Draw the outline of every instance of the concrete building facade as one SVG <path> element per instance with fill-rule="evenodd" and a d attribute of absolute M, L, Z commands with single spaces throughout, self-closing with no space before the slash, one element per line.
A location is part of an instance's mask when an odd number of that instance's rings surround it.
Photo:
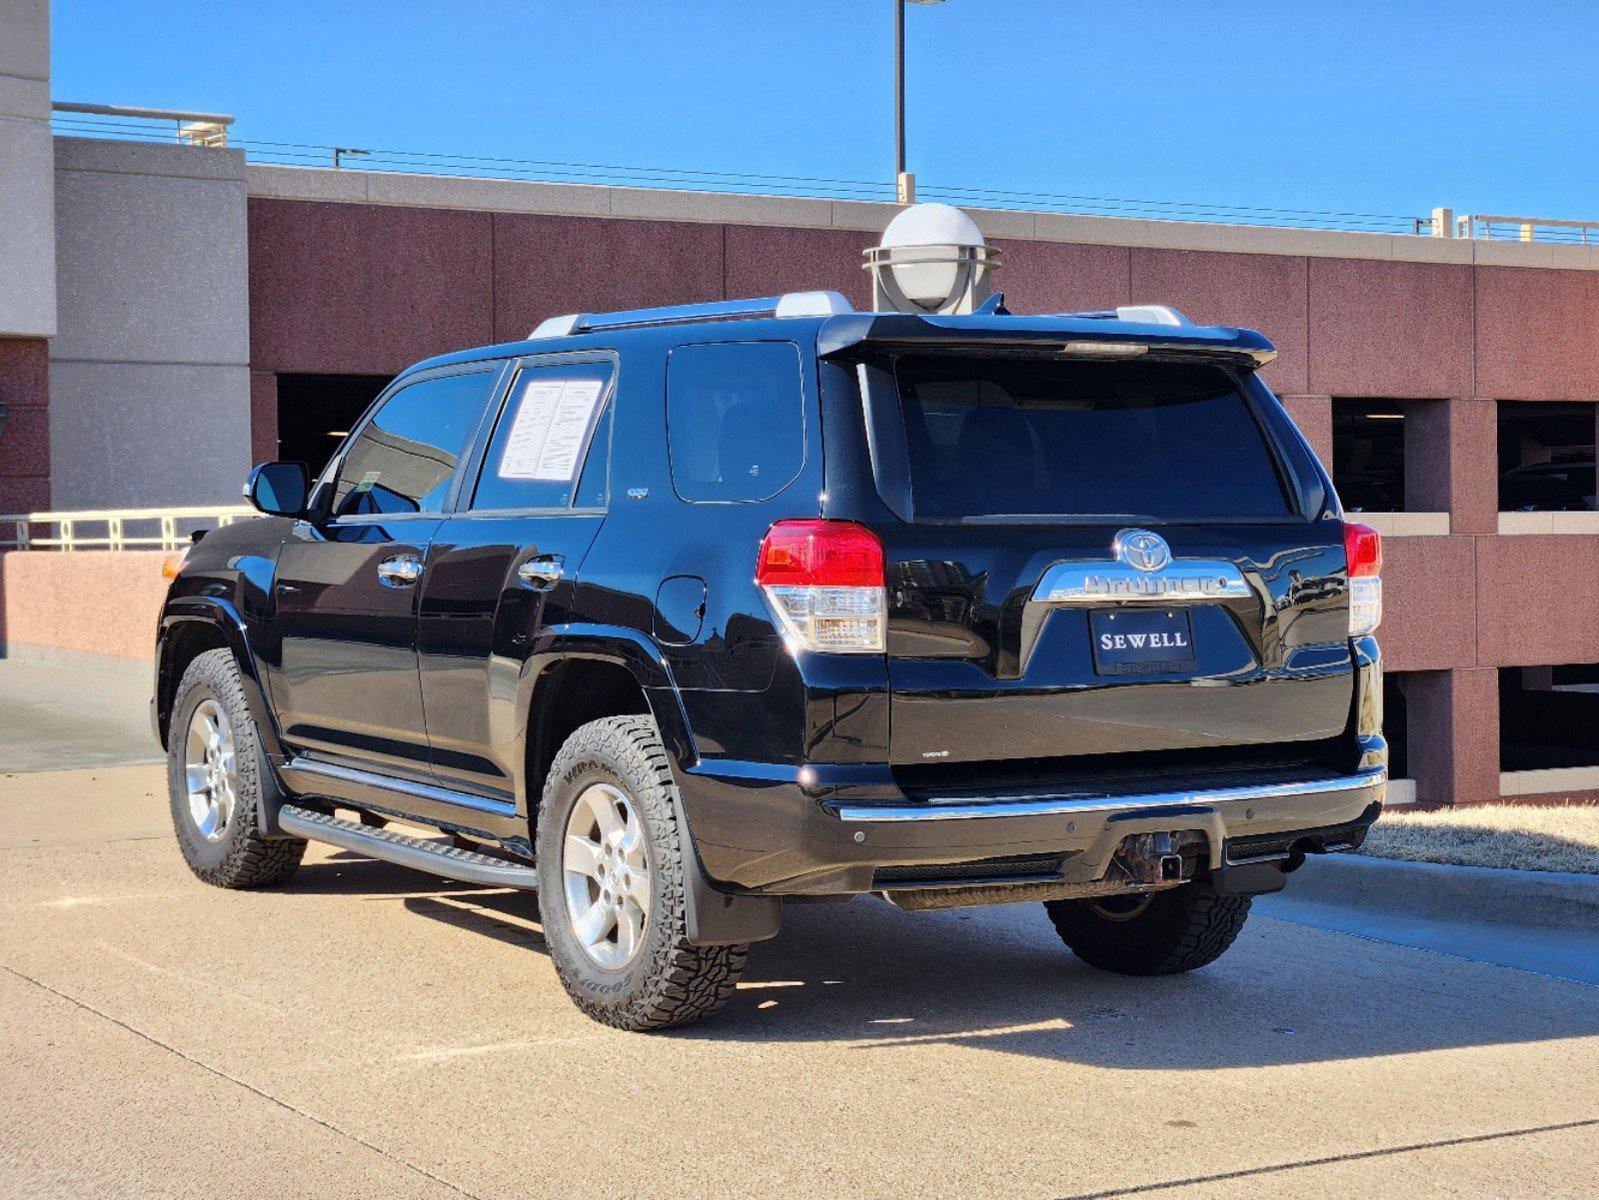
<path fill-rule="evenodd" d="M 333 396 L 348 404 L 418 358 L 464 346 L 523 338 L 546 315 L 829 287 L 869 305 L 861 256 L 897 210 L 884 204 L 255 165 L 233 150 L 48 137 L 48 50 L 21 55 L 1 28 L 0 154 L 0 399 L 11 415 L 0 437 L 0 511 L 232 502 L 249 461 L 276 457 Z M 1406 793 L 1427 804 L 1599 796 L 1599 511 L 1506 503 L 1505 472 L 1592 453 L 1599 422 L 1599 247 L 976 210 L 978 221 L 1006 259 L 996 282 L 1015 311 L 1057 311 L 1142 302 L 1172 304 L 1196 320 L 1260 328 L 1282 351 L 1264 374 L 1330 467 L 1344 497 L 1366 497 L 1364 518 L 1387 534 L 1385 649 L 1391 729 Z M 21 614 L 26 598 L 9 598 L 12 629 L 56 627 Z M 35 553 L 9 577 L 39 579 Z M 6 8 L 24 28 L 42 7 Z"/>

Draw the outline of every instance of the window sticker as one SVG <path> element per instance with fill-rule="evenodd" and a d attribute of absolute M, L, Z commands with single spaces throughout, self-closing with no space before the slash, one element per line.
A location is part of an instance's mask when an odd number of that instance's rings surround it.
<path fill-rule="evenodd" d="M 574 475 L 605 381 L 589 379 L 557 381 L 534 381 L 525 386 L 497 471 L 499 478 L 550 481 L 570 481 Z"/>

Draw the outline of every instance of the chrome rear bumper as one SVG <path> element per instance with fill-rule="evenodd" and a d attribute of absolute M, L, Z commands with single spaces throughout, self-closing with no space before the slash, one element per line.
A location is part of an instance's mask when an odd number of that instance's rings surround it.
<path fill-rule="evenodd" d="M 1099 814 L 1139 814 L 1145 810 L 1199 805 L 1209 807 L 1240 802 L 1289 800 L 1300 797 L 1309 800 L 1386 784 L 1386 768 L 1377 769 L 1328 779 L 1290 783 L 1278 783 L 1210 790 L 1198 789 L 1128 795 L 1072 795 L 1018 799 L 970 800 L 898 805 L 843 804 L 830 807 L 843 823 L 926 822 L 1020 817 L 1077 816 Z"/>

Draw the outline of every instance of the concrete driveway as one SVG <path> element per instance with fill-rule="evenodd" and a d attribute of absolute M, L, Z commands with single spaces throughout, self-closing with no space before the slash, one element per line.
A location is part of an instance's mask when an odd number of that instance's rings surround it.
<path fill-rule="evenodd" d="M 154 673 L 149 663 L 99 656 L 61 656 L 46 659 L 0 655 L 0 773 L 8 773 L 160 761 L 162 754 L 151 728 L 149 708 Z"/>
<path fill-rule="evenodd" d="M 1257 916 L 1229 956 L 1193 976 L 1144 983 L 1093 972 L 1068 956 L 1036 906 L 910 915 L 874 901 L 790 910 L 780 939 L 756 947 L 744 984 L 727 1010 L 695 1029 L 656 1037 L 622 1034 L 588 1022 L 567 1001 L 544 954 L 531 897 L 446 884 L 380 863 L 314 847 L 297 879 L 280 891 L 228 894 L 188 875 L 169 836 L 161 768 L 145 766 L 9 775 L 0 784 L 0 1195 L 112 1197 L 923 1196 L 1592 1196 L 1599 1124 L 1599 988 Z"/>

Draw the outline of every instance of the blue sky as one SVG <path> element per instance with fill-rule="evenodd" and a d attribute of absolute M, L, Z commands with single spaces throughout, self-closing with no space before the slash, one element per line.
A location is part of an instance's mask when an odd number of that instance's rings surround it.
<path fill-rule="evenodd" d="M 911 167 L 926 185 L 1416 216 L 1446 204 L 1460 211 L 1599 218 L 1599 89 L 1593 0 L 1333 2 L 951 0 L 908 10 Z M 859 180 L 888 180 L 892 168 L 890 0 L 391 0 L 273 0 L 54 0 L 54 92 L 57 99 L 233 112 L 239 139 Z"/>

